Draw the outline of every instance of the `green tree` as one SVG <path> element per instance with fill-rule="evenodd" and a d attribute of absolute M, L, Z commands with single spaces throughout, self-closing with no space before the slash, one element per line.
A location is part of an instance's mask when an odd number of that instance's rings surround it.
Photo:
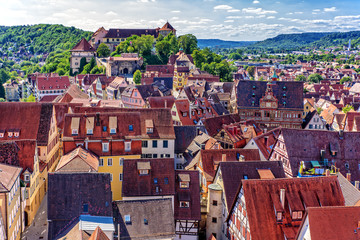
<path fill-rule="evenodd" d="M 346 105 L 346 106 L 342 108 L 343 113 L 345 113 L 345 114 L 351 110 L 354 110 L 354 107 L 349 105 Z"/>
<path fill-rule="evenodd" d="M 83 71 L 84 67 L 86 64 L 86 58 L 84 57 L 82 57 L 80 61 L 79 72 L 80 73 Z"/>
<path fill-rule="evenodd" d="M 346 69 L 350 69 L 350 67 L 347 63 L 346 66 L 345 64 L 343 68 Z"/>
<path fill-rule="evenodd" d="M 197 43 L 197 39 L 194 35 L 190 34 L 186 34 L 186 35 L 179 36 L 178 40 L 178 44 L 180 48 L 182 48 L 185 53 L 188 54 L 192 54 L 194 50 L 195 50 L 198 48 Z"/>
<path fill-rule="evenodd" d="M 4 70 L 6 69 L 0 69 L 0 84 L 2 84 L 6 82 L 6 81 L 10 79 L 10 74 L 6 71 Z"/>
<path fill-rule="evenodd" d="M 321 107 L 319 107 L 316 109 L 318 114 L 320 115 L 323 110 Z"/>
<path fill-rule="evenodd" d="M 98 58 L 99 57 L 108 57 L 110 54 L 110 50 L 108 46 L 104 43 L 102 43 L 98 46 L 97 51 Z"/>
<path fill-rule="evenodd" d="M 7 101 L 3 98 L 0 98 L 0 102 L 5 102 Z"/>
<path fill-rule="evenodd" d="M 352 81 L 351 77 L 347 76 L 345 77 L 344 77 L 340 80 L 340 84 L 344 84 L 346 82 L 351 82 Z"/>
<path fill-rule="evenodd" d="M 254 77 L 255 71 L 255 67 L 253 66 L 249 66 L 246 70 L 251 77 Z"/>
<path fill-rule="evenodd" d="M 5 90 L 3 84 L 0 84 L 0 98 L 4 98 L 5 99 L 6 98 L 5 94 Z"/>
<path fill-rule="evenodd" d="M 138 85 L 142 83 L 141 82 L 142 75 L 140 70 L 136 70 L 133 76 L 133 79 L 136 85 L 137 83 Z"/>
<path fill-rule="evenodd" d="M 306 81 L 306 77 L 303 75 L 298 75 L 297 77 L 296 75 L 295 81 L 299 81 L 304 82 Z"/>
<path fill-rule="evenodd" d="M 25 102 L 36 102 L 36 99 L 33 95 L 32 93 L 31 95 L 24 99 L 22 100 Z"/>
<path fill-rule="evenodd" d="M 319 83 L 322 79 L 323 81 L 323 77 L 320 75 L 316 73 L 309 75 L 308 80 L 307 78 L 308 82 L 315 83 Z"/>

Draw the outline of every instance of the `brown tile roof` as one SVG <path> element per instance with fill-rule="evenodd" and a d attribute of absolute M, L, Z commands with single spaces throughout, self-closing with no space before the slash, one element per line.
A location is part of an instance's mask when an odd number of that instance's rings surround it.
<path fill-rule="evenodd" d="M 149 97 L 148 100 L 150 107 L 151 108 L 169 108 L 171 109 L 175 101 L 175 98 L 172 96 L 166 96 L 162 97 Z"/>
<path fill-rule="evenodd" d="M 228 124 L 238 122 L 240 121 L 240 116 L 237 114 L 228 114 L 230 115 L 225 115 L 208 118 L 207 118 L 203 120 L 202 121 L 209 135 L 213 137 L 215 135 L 222 129 L 222 125 L 224 124 Z"/>
<path fill-rule="evenodd" d="M 112 205 L 112 195 L 110 181 L 110 174 L 106 173 L 48 173 L 48 212 L 49 226 L 49 239 L 53 239 L 64 230 L 66 226 L 77 220 L 82 213 L 83 215 L 83 204 L 88 204 L 88 214 L 94 216 L 113 216 Z"/>
<path fill-rule="evenodd" d="M 57 99 L 57 102 L 62 103 L 67 103 L 71 102 L 74 98 L 87 99 L 90 97 L 85 93 L 81 91 L 77 85 L 73 84 L 67 89 L 67 91 L 59 98 L 61 99 Z"/>
<path fill-rule="evenodd" d="M 309 221 L 310 236 L 312 240 L 320 240 L 325 239 L 329 240 L 346 239 L 356 239 L 359 231 L 358 229 L 359 225 L 360 207 L 354 207 L 332 206 L 327 206 L 325 207 L 311 207 L 307 209 L 307 213 L 306 215 Z"/>
<path fill-rule="evenodd" d="M 161 159 L 138 159 L 124 160 L 123 171 L 124 173 L 123 177 L 123 181 L 122 196 L 125 197 L 153 196 L 175 195 L 175 180 L 174 159 L 166 158 Z M 149 174 L 145 175 L 140 175 L 137 164 L 140 163 L 150 163 L 150 167 Z"/>
<path fill-rule="evenodd" d="M 71 152 L 62 156 L 56 168 L 55 172 L 97 172 L 99 164 L 99 160 L 97 156 L 89 151 L 86 150 L 81 147 L 78 147 Z M 71 166 L 74 167 L 70 169 L 66 166 L 76 159 L 80 160 L 86 164 L 86 168 L 83 164 L 82 167 L 78 162 L 78 166 Z"/>
<path fill-rule="evenodd" d="M 225 196 L 226 204 L 228 207 L 229 212 L 233 204 L 236 199 L 237 195 L 240 190 L 242 186 L 242 181 L 246 175 L 248 179 L 262 179 L 258 171 L 264 169 L 271 171 L 271 172 L 275 178 L 285 178 L 285 175 L 281 161 L 276 161 L 272 162 L 268 161 L 247 161 L 245 162 L 220 162 L 219 167 L 217 171 L 220 171 L 222 177 Z"/>
<path fill-rule="evenodd" d="M 194 125 L 195 125 L 194 121 L 189 117 L 191 116 L 190 109 L 190 102 L 186 99 L 182 99 L 184 100 L 177 100 L 175 101 L 176 109 L 177 109 L 180 120 L 183 126 Z M 183 115 L 185 114 L 186 116 Z"/>
<path fill-rule="evenodd" d="M 331 125 L 333 121 L 335 112 L 339 109 L 338 108 L 332 104 L 333 105 L 331 105 L 326 109 L 321 112 L 320 116 L 325 120 L 327 124 Z"/>
<path fill-rule="evenodd" d="M 120 225 L 120 239 L 132 239 L 136 240 L 145 239 L 175 239 L 175 226 L 172 201 L 169 197 L 164 199 L 152 199 L 148 200 L 126 201 L 117 201 L 116 204 L 118 211 L 114 212 L 115 223 Z M 125 217 L 126 215 L 130 216 L 130 224 L 125 222 Z"/>
<path fill-rule="evenodd" d="M 202 167 L 205 173 L 207 181 L 212 181 L 215 175 L 216 171 L 216 167 L 219 163 L 224 161 L 228 162 L 232 161 L 260 161 L 259 151 L 256 149 L 210 149 L 208 150 L 201 150 L 200 155 L 200 160 L 202 163 Z M 242 160 L 242 156 L 245 158 Z"/>
<path fill-rule="evenodd" d="M 12 188 L 15 183 L 16 180 L 19 176 L 22 170 L 21 168 L 5 164 L 0 163 L 0 192 L 9 192 Z"/>
<path fill-rule="evenodd" d="M 82 51 L 93 52 L 97 51 L 89 44 L 89 42 L 84 38 L 80 40 L 81 41 L 77 43 L 71 50 L 72 51 Z"/>
<path fill-rule="evenodd" d="M 269 159 L 270 155 L 272 150 L 275 145 L 273 144 L 275 144 L 280 133 L 280 128 L 277 128 L 272 130 L 258 136 L 254 138 L 254 140 L 260 151 L 263 155 L 265 159 Z"/>
<path fill-rule="evenodd" d="M 155 37 L 156 39 L 158 36 L 158 30 L 156 29 L 109 29 L 107 33 L 104 38 L 127 38 L 133 35 L 141 36 L 144 35 L 151 35 Z"/>
<path fill-rule="evenodd" d="M 106 235 L 101 229 L 99 226 L 95 229 L 95 230 L 91 235 L 89 239 L 90 240 L 110 240 Z"/>
<path fill-rule="evenodd" d="M 98 113 L 96 112 L 104 113 L 120 113 L 139 114 L 140 116 L 141 130 L 141 134 L 142 132 L 144 138 L 171 138 L 175 139 L 175 134 L 172 119 L 171 113 L 170 109 L 158 108 L 160 109 L 154 109 L 126 108 L 104 107 L 74 107 L 74 113 Z M 154 132 L 147 134 L 146 131 L 145 120 L 149 119 L 153 120 L 154 128 Z"/>
<path fill-rule="evenodd" d="M 275 239 L 294 239 L 300 223 L 293 222 L 288 207 L 284 209 L 284 218 L 282 224 L 277 224 L 274 209 L 273 197 L 280 199 L 280 189 L 285 189 L 285 198 L 288 206 L 294 210 L 304 211 L 304 206 L 309 207 L 318 207 L 320 203 L 323 206 L 344 206 L 344 199 L 336 176 L 334 177 L 300 178 L 284 179 L 262 180 L 243 180 L 243 187 L 246 205 L 247 216 L 249 221 L 252 240 Z"/>
<path fill-rule="evenodd" d="M 166 22 L 162 28 L 160 28 L 160 31 L 172 30 L 171 31 L 175 30 L 171 25 L 169 22 Z"/>
<path fill-rule="evenodd" d="M 294 109 L 303 111 L 303 82 L 277 81 L 271 85 L 274 96 L 278 101 L 278 109 Z M 268 85 L 268 83 L 264 81 L 239 81 L 237 88 L 237 101 L 238 107 L 243 108 L 260 108 L 260 100 L 264 95 Z M 283 98 L 285 93 L 286 98 Z M 251 103 L 254 102 L 254 104 Z"/>
<path fill-rule="evenodd" d="M 48 103 L 2 103 L 0 106 L 0 131 L 5 131 L 4 137 L 0 139 L 0 141 L 25 140 L 29 140 L 33 139 L 37 140 L 39 146 L 46 146 L 48 143 L 48 138 L 50 127 L 51 119 L 53 111 L 53 105 Z M 10 138 L 7 132 L 19 132 L 19 136 L 15 138 L 14 134 Z"/>
<path fill-rule="evenodd" d="M 329 165 L 334 164 L 344 176 L 347 173 L 351 173 L 351 181 L 360 180 L 359 164 L 360 154 L 360 146 L 357 141 L 360 137 L 360 132 L 344 132 L 342 137 L 340 137 L 338 132 L 318 130 L 305 130 L 281 128 L 281 134 L 283 137 L 291 169 L 291 173 L 293 176 L 297 176 L 299 170 L 300 162 L 303 161 L 307 164 L 311 161 L 317 161 L 322 162 L 320 152 L 321 150 L 325 150 L 324 158 L 329 160 Z M 337 151 L 336 156 L 330 156 L 330 147 L 336 148 L 332 151 Z"/>
<path fill-rule="evenodd" d="M 175 191 L 176 193 L 174 199 L 174 214 L 175 220 L 196 220 L 200 221 L 201 219 L 200 193 L 199 171 L 179 170 L 175 170 Z M 189 179 L 189 188 L 180 188 L 180 182 L 188 180 L 180 177 L 183 175 L 187 175 Z M 191 207 L 185 208 L 180 207 L 180 200 L 189 201 Z"/>

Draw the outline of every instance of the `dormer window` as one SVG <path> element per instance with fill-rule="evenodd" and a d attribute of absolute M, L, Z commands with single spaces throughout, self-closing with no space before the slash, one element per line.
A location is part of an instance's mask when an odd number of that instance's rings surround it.
<path fill-rule="evenodd" d="M 286 98 L 286 94 L 284 92 L 283 97 L 284 98 Z"/>
<path fill-rule="evenodd" d="M 146 120 L 145 121 L 146 131 L 148 134 L 151 133 L 149 134 L 153 133 L 153 127 L 154 129 L 153 120 L 149 119 L 148 119 Z"/>
<path fill-rule="evenodd" d="M 29 182 L 30 180 L 30 175 L 29 174 L 25 174 L 24 176 L 24 180 L 25 182 Z"/>
<path fill-rule="evenodd" d="M 189 188 L 190 179 L 190 175 L 188 174 L 178 174 L 179 184 L 180 184 L 180 188 Z"/>
<path fill-rule="evenodd" d="M 287 90 L 287 87 L 285 86 L 283 86 L 283 90 Z"/>
<path fill-rule="evenodd" d="M 78 133 L 80 118 L 78 117 L 74 117 L 71 119 L 71 123 L 72 135 L 78 135 Z"/>
<path fill-rule="evenodd" d="M 151 168 L 150 163 L 151 162 L 137 162 L 137 167 L 139 175 L 148 175 Z"/>
<path fill-rule="evenodd" d="M 182 116 L 183 114 L 183 117 L 185 117 L 187 116 L 187 112 L 183 112 Z"/>
<path fill-rule="evenodd" d="M 109 122 L 110 134 L 116 134 L 117 122 L 117 117 L 109 117 Z"/>
<path fill-rule="evenodd" d="M 3 138 L 4 136 L 4 132 L 0 132 L 0 138 Z"/>
<path fill-rule="evenodd" d="M 128 129 L 130 130 L 128 131 L 133 131 L 133 125 L 129 125 Z"/>
<path fill-rule="evenodd" d="M 19 132 L 14 132 L 14 137 L 18 138 L 19 136 Z"/>
<path fill-rule="evenodd" d="M 254 89 L 256 89 L 256 86 L 254 85 L 251 87 Z"/>
<path fill-rule="evenodd" d="M 283 221 L 282 220 L 282 212 L 277 212 L 276 216 L 276 220 L 279 222 Z"/>
<path fill-rule="evenodd" d="M 78 129 L 72 129 L 72 135 L 78 135 Z"/>
<path fill-rule="evenodd" d="M 252 97 L 255 97 L 255 93 L 252 93 Z"/>
<path fill-rule="evenodd" d="M 110 134 L 116 134 L 116 129 L 114 128 L 110 128 Z"/>
<path fill-rule="evenodd" d="M 93 129 L 87 129 L 87 135 L 92 135 L 93 133 Z"/>
<path fill-rule="evenodd" d="M 125 215 L 125 224 L 131 224 L 131 219 L 130 215 Z"/>
<path fill-rule="evenodd" d="M 292 220 L 301 220 L 302 218 L 302 211 L 293 211 L 292 214 Z"/>
<path fill-rule="evenodd" d="M 8 136 L 9 138 L 13 137 L 13 132 L 8 132 Z"/>
<path fill-rule="evenodd" d="M 180 201 L 180 208 L 189 208 L 189 204 L 190 205 L 188 201 Z"/>

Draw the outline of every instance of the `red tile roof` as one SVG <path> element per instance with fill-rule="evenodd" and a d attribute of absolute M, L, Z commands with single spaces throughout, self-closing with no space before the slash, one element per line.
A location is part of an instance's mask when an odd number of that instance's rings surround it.
<path fill-rule="evenodd" d="M 77 148 L 71 152 L 62 156 L 57 166 L 55 171 L 58 172 L 97 172 L 99 164 L 99 160 L 97 156 L 89 151 L 82 148 L 83 147 L 79 147 Z M 71 163 L 74 159 L 79 159 L 83 161 L 86 164 L 84 168 L 84 165 L 80 165 L 80 164 L 73 169 L 64 169 L 67 165 Z"/>
<path fill-rule="evenodd" d="M 260 161 L 259 151 L 256 149 L 210 149 L 208 150 L 201 150 L 200 154 L 200 160 L 202 163 L 202 167 L 205 173 L 207 181 L 212 181 L 214 177 L 216 172 L 216 168 L 220 162 L 240 161 Z M 240 160 L 243 155 L 244 159 Z"/>
<path fill-rule="evenodd" d="M 106 235 L 101 229 L 99 226 L 95 229 L 95 230 L 91 235 L 89 239 L 87 240 L 110 240 Z"/>
<path fill-rule="evenodd" d="M 125 159 L 123 165 L 123 181 L 122 196 L 125 197 L 154 196 L 175 195 L 175 180 L 174 159 L 168 158 L 163 158 L 161 159 Z M 151 166 L 147 175 L 140 175 L 138 168 L 142 164 Z"/>
<path fill-rule="evenodd" d="M 228 124 L 238 122 L 240 121 L 240 116 L 237 114 L 230 114 L 226 115 L 223 115 L 210 118 L 207 118 L 202 121 L 209 135 L 213 137 L 215 135 L 222 129 L 222 125 L 224 124 Z"/>
<path fill-rule="evenodd" d="M 83 39 L 79 40 L 81 41 L 77 43 L 71 50 L 72 51 L 81 51 L 94 52 L 96 51 L 95 48 L 94 49 L 84 37 Z"/>
<path fill-rule="evenodd" d="M 62 76 L 60 77 L 38 77 L 36 81 L 36 85 L 38 90 L 40 91 L 45 90 L 65 90 L 69 88 L 70 86 L 69 76 Z M 59 95 L 61 94 L 60 92 Z"/>
<path fill-rule="evenodd" d="M 151 108 L 167 108 L 171 109 L 175 101 L 175 98 L 172 96 L 166 96 L 162 97 L 149 97 L 148 100 L 150 107 Z"/>
<path fill-rule="evenodd" d="M 265 159 L 269 159 L 272 149 L 274 146 L 280 133 L 280 128 L 277 128 L 272 130 L 258 136 L 254 138 L 254 140 L 260 151 L 263 155 Z"/>
<path fill-rule="evenodd" d="M 300 223 L 297 221 L 292 221 L 288 207 L 284 209 L 284 218 L 282 224 L 277 224 L 274 208 L 274 196 L 280 203 L 280 189 L 285 189 L 285 206 L 289 205 L 293 210 L 304 211 L 304 206 L 309 207 L 318 207 L 320 203 L 323 206 L 344 206 L 344 200 L 339 183 L 336 176 L 332 177 L 301 178 L 285 179 L 259 180 L 243 180 L 243 188 L 245 199 L 247 215 L 249 222 L 252 240 L 275 239 L 289 239 L 294 239 Z"/>
<path fill-rule="evenodd" d="M 307 209 L 307 216 L 309 220 L 310 235 L 312 240 L 321 240 L 325 239 L 329 240 L 348 239 L 357 239 L 357 235 L 359 234 L 359 225 L 360 207 L 356 206 L 352 207 L 332 206 L 328 206 L 326 207 L 311 207 Z"/>

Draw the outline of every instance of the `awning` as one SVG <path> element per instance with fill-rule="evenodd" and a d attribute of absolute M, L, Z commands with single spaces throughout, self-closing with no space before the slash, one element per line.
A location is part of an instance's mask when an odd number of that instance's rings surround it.
<path fill-rule="evenodd" d="M 117 117 L 109 117 L 109 127 L 110 129 L 114 129 L 115 128 L 116 130 L 117 126 Z"/>
<path fill-rule="evenodd" d="M 79 129 L 79 125 L 80 119 L 79 117 L 73 117 L 71 121 L 71 129 Z"/>
<path fill-rule="evenodd" d="M 86 129 L 93 129 L 94 127 L 94 117 L 90 117 L 86 118 Z"/>
<path fill-rule="evenodd" d="M 184 182 L 190 182 L 190 175 L 188 174 L 178 174 L 179 180 L 179 181 Z"/>
<path fill-rule="evenodd" d="M 137 162 L 137 169 L 140 170 L 149 170 L 151 169 L 150 162 Z"/>
<path fill-rule="evenodd" d="M 321 167 L 321 166 L 318 161 L 311 161 L 311 163 L 314 168 L 318 168 Z"/>

